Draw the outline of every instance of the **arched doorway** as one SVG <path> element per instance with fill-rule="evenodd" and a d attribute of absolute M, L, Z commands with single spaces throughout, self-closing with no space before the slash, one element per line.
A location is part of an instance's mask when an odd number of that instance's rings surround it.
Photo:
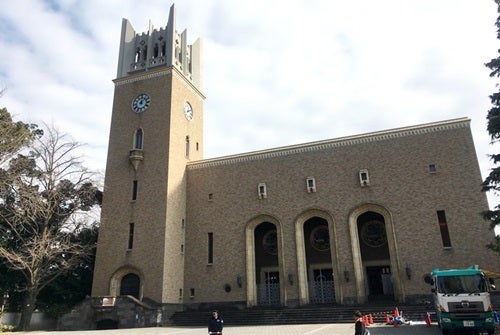
<path fill-rule="evenodd" d="M 340 267 L 338 253 L 338 247 L 336 230 L 333 218 L 330 214 L 324 211 L 316 209 L 312 209 L 305 212 L 298 216 L 295 222 L 296 248 L 297 260 L 297 273 L 299 293 L 299 304 L 304 305 L 311 303 L 324 303 L 335 302 L 341 304 L 343 303 L 343 296 L 342 283 L 340 279 Z"/>
<path fill-rule="evenodd" d="M 133 273 L 129 273 L 122 277 L 120 287 L 120 295 L 129 295 L 134 297 L 139 300 L 140 294 L 140 280 L 139 276 Z"/>
<path fill-rule="evenodd" d="M 385 300 L 394 300 L 394 294 L 393 281 L 391 272 L 390 255 L 387 238 L 387 234 L 384 217 L 380 214 L 372 211 L 368 211 L 358 216 L 357 220 L 358 236 L 362 262 L 365 270 L 368 300 L 370 301 Z"/>
<path fill-rule="evenodd" d="M 349 224 L 356 291 L 357 303 L 364 303 L 368 300 L 392 299 L 402 303 L 405 299 L 402 285 L 400 264 L 394 225 L 391 214 L 385 207 L 375 204 L 365 204 L 355 209 L 349 216 Z"/>
<path fill-rule="evenodd" d="M 255 268 L 257 292 L 257 301 L 258 305 L 280 305 L 280 277 L 278 253 L 278 242 L 277 231 L 275 225 L 269 222 L 263 222 L 256 227 L 254 231 Z"/>
<path fill-rule="evenodd" d="M 110 290 L 109 294 L 113 296 L 125 295 L 129 295 L 134 297 L 139 300 L 141 300 L 143 295 L 143 277 L 141 273 L 138 269 L 129 266 L 125 266 L 117 270 L 112 276 L 110 280 Z"/>
<path fill-rule="evenodd" d="M 286 305 L 286 295 L 283 262 L 282 232 L 281 225 L 277 219 L 268 215 L 261 215 L 249 221 L 245 229 L 246 250 L 247 300 L 247 306 L 250 307 L 258 305 Z"/>
<path fill-rule="evenodd" d="M 331 244 L 328 223 L 325 219 L 318 217 L 312 217 L 305 222 L 303 227 L 304 233 L 304 242 L 306 254 L 307 271 L 307 275 L 309 286 L 309 302 L 314 304 L 335 303 L 334 271 L 333 270 L 331 256 Z"/>

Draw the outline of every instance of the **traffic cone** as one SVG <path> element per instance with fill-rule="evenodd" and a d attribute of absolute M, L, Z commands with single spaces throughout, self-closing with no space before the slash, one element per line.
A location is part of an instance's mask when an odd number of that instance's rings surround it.
<path fill-rule="evenodd" d="M 365 314 L 363 317 L 363 321 L 365 325 L 365 327 L 370 325 L 369 324 L 368 318 Z"/>
<path fill-rule="evenodd" d="M 369 324 L 373 324 L 374 322 L 372 314 L 369 314 Z"/>
<path fill-rule="evenodd" d="M 386 313 L 386 325 L 390 325 L 390 321 L 389 314 Z"/>
<path fill-rule="evenodd" d="M 394 315 L 393 326 L 396 327 L 398 326 L 398 322 L 397 318 L 399 317 L 399 311 L 397 307 L 396 307 L 394 311 Z"/>

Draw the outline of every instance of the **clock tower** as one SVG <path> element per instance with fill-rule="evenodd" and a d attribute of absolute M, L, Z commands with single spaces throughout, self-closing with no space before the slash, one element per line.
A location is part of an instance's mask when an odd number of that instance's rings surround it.
<path fill-rule="evenodd" d="M 187 44 L 187 32 L 178 33 L 175 28 L 175 7 L 171 6 L 167 27 L 154 29 L 151 23 L 148 32 L 137 33 L 127 19 L 123 19 L 120 44 L 117 77 L 114 81 L 115 86 L 100 227 L 92 295 L 97 296 L 131 295 L 139 300 L 150 299 L 174 308 L 182 303 L 184 283 L 184 235 L 186 211 L 186 163 L 203 158 L 203 105 L 204 97 L 201 91 L 201 39 L 196 40 L 192 45 Z"/>

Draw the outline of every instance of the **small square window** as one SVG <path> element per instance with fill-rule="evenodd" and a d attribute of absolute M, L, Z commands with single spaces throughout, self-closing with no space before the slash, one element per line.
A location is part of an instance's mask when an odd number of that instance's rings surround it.
<path fill-rule="evenodd" d="M 362 187 L 369 186 L 370 184 L 369 176 L 368 171 L 367 169 L 361 169 L 359 172 L 359 176 L 360 184 Z"/>
<path fill-rule="evenodd" d="M 437 172 L 437 168 L 436 164 L 429 164 L 429 172 L 431 173 L 435 173 Z"/>
<path fill-rule="evenodd" d="M 312 193 L 316 192 L 316 187 L 315 178 L 313 177 L 309 177 L 307 178 L 306 179 L 306 188 L 308 193 Z"/>
<path fill-rule="evenodd" d="M 258 188 L 258 197 L 259 199 L 263 199 L 267 198 L 267 191 L 266 184 L 264 183 L 259 183 Z"/>
<path fill-rule="evenodd" d="M 209 193 L 208 196 L 208 201 L 213 201 L 214 200 L 214 196 L 213 193 Z"/>

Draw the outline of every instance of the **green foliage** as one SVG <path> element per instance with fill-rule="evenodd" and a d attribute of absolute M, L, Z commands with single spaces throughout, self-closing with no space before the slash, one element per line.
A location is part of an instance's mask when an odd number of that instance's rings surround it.
<path fill-rule="evenodd" d="M 490 95 L 492 106 L 487 114 L 487 130 L 491 138 L 493 144 L 500 140 L 500 90 Z M 491 169 L 489 174 L 482 183 L 482 191 L 485 192 L 491 191 L 497 194 L 500 190 L 500 168 L 498 165 Z M 500 224 L 500 205 L 498 205 L 492 210 L 483 211 L 483 217 L 489 222 L 491 230 Z M 500 56 L 498 56 L 484 65 L 491 70 L 490 75 L 492 77 L 500 77 Z M 498 253 L 500 253 L 500 241 L 498 237 L 496 237 L 495 241 L 486 246 Z M 500 154 L 491 154 L 490 159 L 496 166 L 500 162 Z M 497 28 L 497 38 L 500 39 L 500 15 L 497 19 L 495 24 Z M 497 12 L 500 13 L 500 0 L 495 0 L 497 7 Z"/>

